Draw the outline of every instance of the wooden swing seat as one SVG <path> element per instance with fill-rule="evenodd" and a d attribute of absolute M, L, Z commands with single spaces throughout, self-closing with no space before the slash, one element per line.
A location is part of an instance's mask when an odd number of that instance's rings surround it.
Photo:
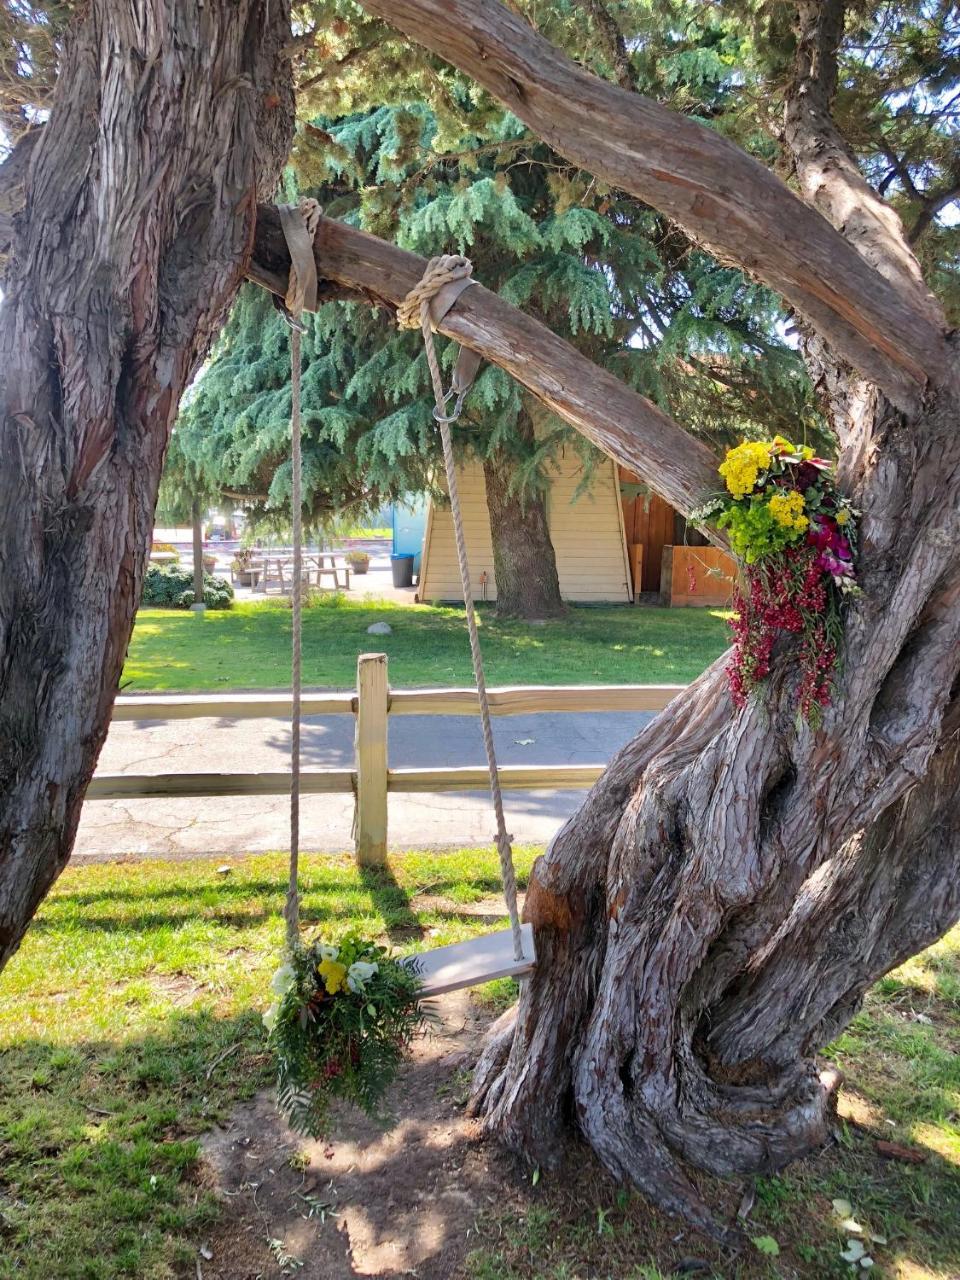
<path fill-rule="evenodd" d="M 532 924 L 521 924 L 523 958 L 515 959 L 511 929 L 506 929 L 410 956 L 403 961 L 417 972 L 423 983 L 423 995 L 429 997 L 485 983 L 503 977 L 521 977 L 533 971 L 536 961 Z"/>
<path fill-rule="evenodd" d="M 458 357 L 450 390 L 445 392 L 432 336 L 434 323 L 438 324 L 463 290 L 473 283 L 471 263 L 459 255 L 444 255 L 430 261 L 419 284 L 407 294 L 396 318 L 401 327 L 421 327 L 436 403 L 434 417 L 439 425 L 481 721 L 497 827 L 496 842 L 505 897 L 511 928 L 407 957 L 403 962 L 421 978 L 423 996 L 431 997 L 505 977 L 521 977 L 533 971 L 536 960 L 532 925 L 520 923 L 510 837 L 506 830 L 487 695 L 474 610 L 450 425 L 457 420 L 481 360 L 465 348 Z M 301 336 L 303 310 L 317 310 L 317 278 L 313 244 L 322 211 L 315 200 L 303 200 L 297 206 L 279 205 L 282 227 L 292 261 L 284 309 L 291 323 L 291 440 L 294 585 L 302 580 Z M 285 911 L 288 947 L 292 951 L 297 945 L 299 925 L 298 865 L 299 859 L 300 733 L 302 666 L 301 592 L 292 591 L 292 633 L 291 831 L 289 889 Z M 452 413 L 446 410 L 451 396 L 457 396 Z M 514 945 L 514 930 L 519 930 L 519 945 Z"/>

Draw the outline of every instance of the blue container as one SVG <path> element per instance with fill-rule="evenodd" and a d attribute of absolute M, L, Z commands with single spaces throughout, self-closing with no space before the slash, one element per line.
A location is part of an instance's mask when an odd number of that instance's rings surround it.
<path fill-rule="evenodd" d="M 422 547 L 424 539 L 428 504 L 421 495 L 402 503 L 395 504 L 393 515 L 393 555 L 413 554 L 414 558 L 413 573 L 419 573 Z"/>

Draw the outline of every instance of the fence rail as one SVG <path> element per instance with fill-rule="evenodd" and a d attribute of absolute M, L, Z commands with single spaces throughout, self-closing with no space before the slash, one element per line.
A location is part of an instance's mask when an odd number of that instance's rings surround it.
<path fill-rule="evenodd" d="M 492 716 L 550 712 L 660 711 L 683 689 L 684 685 L 599 685 L 545 686 L 502 686 L 487 690 Z M 292 704 L 289 693 L 233 693 L 227 694 L 129 696 L 117 698 L 112 718 L 117 721 L 175 720 L 193 718 L 290 718 Z M 476 689 L 451 687 L 388 691 L 388 713 L 394 715 L 479 715 Z M 359 692 L 337 692 L 316 694 L 303 693 L 302 712 L 303 716 L 357 713 Z"/>
<path fill-rule="evenodd" d="M 353 714 L 356 722 L 354 769 L 302 769 L 300 790 L 305 794 L 353 793 L 356 798 L 356 851 L 360 863 L 382 863 L 387 853 L 387 793 L 459 792 L 486 789 L 488 774 L 483 767 L 389 768 L 387 749 L 387 721 L 390 715 L 471 715 L 480 713 L 475 688 L 389 690 L 386 655 L 359 655 L 357 691 L 302 695 L 302 715 Z M 491 713 L 496 716 L 552 712 L 657 712 L 682 691 L 683 685 L 580 685 L 576 686 L 513 686 L 488 689 Z M 86 794 L 90 800 L 196 796 L 285 795 L 291 787 L 288 771 L 250 773 L 96 774 Z M 218 695 L 125 696 L 115 700 L 114 721 L 156 721 L 196 718 L 229 719 L 290 718 L 291 697 L 280 693 L 235 693 Z M 598 765 L 502 766 L 499 771 L 501 786 L 509 790 L 580 789 L 593 785 L 605 767 Z"/>

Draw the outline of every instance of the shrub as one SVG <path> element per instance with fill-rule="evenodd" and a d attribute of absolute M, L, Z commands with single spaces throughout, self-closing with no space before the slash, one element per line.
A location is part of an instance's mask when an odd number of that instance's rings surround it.
<path fill-rule="evenodd" d="M 352 550 L 347 552 L 344 558 L 351 568 L 360 573 L 365 573 L 369 567 L 370 557 L 368 553 L 361 550 Z"/>
<path fill-rule="evenodd" d="M 168 542 L 153 541 L 151 549 L 151 553 L 171 553 L 179 556 L 179 550 L 172 544 Z"/>
<path fill-rule="evenodd" d="M 194 603 L 193 578 L 192 572 L 176 566 L 163 566 L 151 565 L 147 570 L 141 602 L 143 606 L 158 607 L 188 608 Z M 225 609 L 230 607 L 234 593 L 229 583 L 225 579 L 204 574 L 204 590 L 205 602 L 210 608 Z"/>
<path fill-rule="evenodd" d="M 304 604 L 311 609 L 315 608 L 336 609 L 347 607 L 350 602 L 346 594 L 342 590 L 328 591 L 312 590 L 304 597 Z"/>

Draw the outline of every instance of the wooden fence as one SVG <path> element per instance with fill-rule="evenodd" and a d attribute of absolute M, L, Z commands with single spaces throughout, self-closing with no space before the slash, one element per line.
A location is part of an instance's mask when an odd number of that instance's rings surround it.
<path fill-rule="evenodd" d="M 390 690 L 386 654 L 366 654 L 359 656 L 356 692 L 303 694 L 301 715 L 350 714 L 355 717 L 355 757 L 353 769 L 306 768 L 301 771 L 301 790 L 303 794 L 354 793 L 356 800 L 356 853 L 361 864 L 379 863 L 386 857 L 388 792 L 454 792 L 486 789 L 488 778 L 486 767 L 389 768 L 386 733 L 389 715 L 479 715 L 476 689 L 466 688 Z M 682 690 L 683 685 L 503 686 L 487 690 L 493 716 L 552 712 L 658 712 Z M 96 774 L 88 789 L 87 799 L 202 796 L 281 795 L 289 793 L 290 774 L 283 771 L 250 773 Z M 198 718 L 290 718 L 292 700 L 287 693 L 119 697 L 114 706 L 113 721 L 141 721 Z M 507 789 L 574 789 L 590 787 L 603 771 L 604 765 L 522 766 L 501 766 L 500 785 Z"/>

